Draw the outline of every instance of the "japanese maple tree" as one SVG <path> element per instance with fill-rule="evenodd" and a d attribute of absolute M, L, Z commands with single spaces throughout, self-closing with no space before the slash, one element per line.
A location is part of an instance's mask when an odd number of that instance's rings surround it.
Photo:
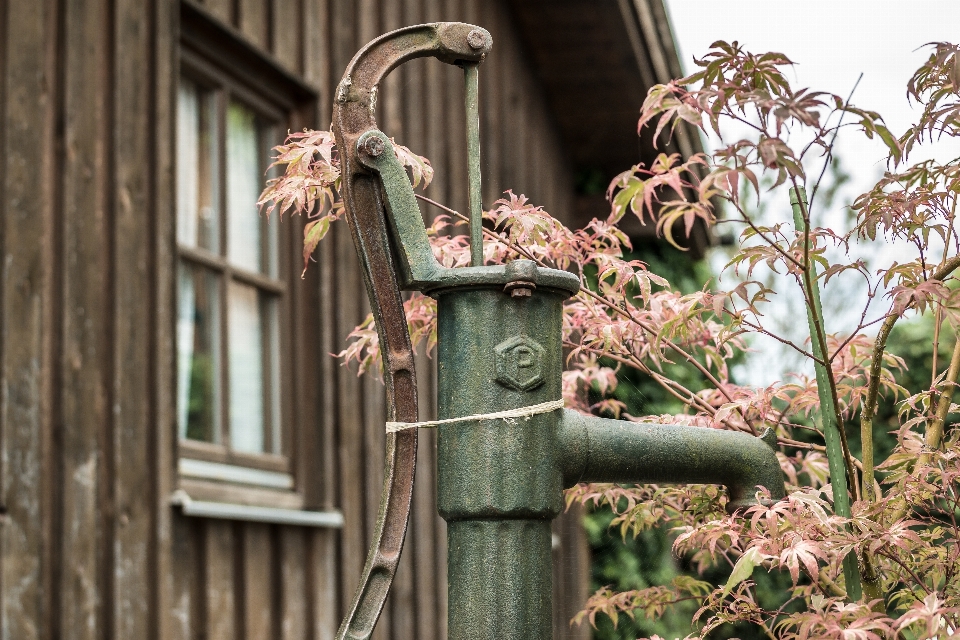
<path fill-rule="evenodd" d="M 759 434 L 768 426 L 776 431 L 788 497 L 728 516 L 723 492 L 713 485 L 645 486 L 582 485 L 569 491 L 567 500 L 609 506 L 624 537 L 657 526 L 675 533 L 674 551 L 699 568 L 729 565 L 730 579 L 719 586 L 685 575 L 670 584 L 619 593 L 604 587 L 592 596 L 577 620 L 595 622 L 598 616 L 658 616 L 678 602 L 697 601 L 693 637 L 701 637 L 727 622 L 750 623 L 770 638 L 951 638 L 960 624 L 960 433 L 951 419 L 960 409 L 952 400 L 960 370 L 958 289 L 954 272 L 960 264 L 960 241 L 954 220 L 960 191 L 960 160 L 911 162 L 911 153 L 960 134 L 960 46 L 938 42 L 908 84 L 908 97 L 924 107 L 917 124 L 897 137 L 878 115 L 833 94 L 793 88 L 784 72 L 793 63 L 780 53 L 751 54 L 736 43 L 717 42 L 690 76 L 650 89 L 638 123 L 661 141 L 682 121 L 718 139 L 715 152 L 687 158 L 664 154 L 617 175 L 609 187 L 610 214 L 574 231 L 522 196 L 508 192 L 486 212 L 485 261 L 496 264 L 521 257 L 581 275 L 581 292 L 565 305 L 563 333 L 568 355 L 563 397 L 570 408 L 632 420 L 687 424 Z M 695 224 L 716 225 L 722 209 L 725 224 L 741 227 L 738 250 L 726 269 L 740 275 L 728 291 L 713 285 L 685 295 L 638 260 L 625 257 L 633 247 L 617 225 L 628 214 L 652 225 L 672 244 Z M 270 182 L 260 201 L 267 209 L 307 213 L 304 263 L 344 210 L 338 196 L 338 158 L 332 135 L 325 131 L 293 133 L 276 157 L 286 173 Z M 822 225 L 816 190 L 838 134 L 879 138 L 888 152 L 887 171 L 875 186 L 852 202 L 852 223 L 844 229 Z M 814 371 L 758 388 L 736 384 L 730 362 L 747 348 L 752 333 L 773 337 L 805 357 Z M 904 362 L 887 351 L 887 341 L 898 320 L 923 313 L 934 317 L 933 377 L 922 389 L 902 386 Z M 755 274 L 769 269 L 784 275 L 804 299 L 809 330 L 806 342 L 775 334 L 766 322 L 774 294 Z M 678 415 L 636 416 L 614 395 L 620 371 L 642 371 L 686 408 Z M 419 196 L 443 210 L 428 229 L 438 260 L 451 267 L 470 263 L 461 214 Z M 837 334 L 821 310 L 819 291 L 850 277 L 864 281 L 862 300 L 849 300 L 859 311 L 855 329 Z M 375 374 L 378 360 L 377 334 L 370 318 L 353 332 L 339 357 Z M 752 575 L 759 569 L 787 573 L 792 584 L 786 605 L 772 610 L 761 607 Z M 413 340 L 431 347 L 435 342 L 435 303 L 415 293 L 405 302 Z M 874 445 L 884 425 L 874 424 L 879 400 L 898 401 L 896 446 L 879 460 Z M 756 216 L 756 199 L 782 197 L 781 184 L 792 193 L 794 215 L 770 222 Z M 898 261 L 875 269 L 857 255 L 876 245 L 904 246 Z M 428 185 L 433 173 L 428 161 L 398 146 L 415 184 Z M 664 373 L 667 363 L 691 368 L 708 386 L 693 391 Z M 950 362 L 935 361 L 941 340 L 953 344 Z"/>

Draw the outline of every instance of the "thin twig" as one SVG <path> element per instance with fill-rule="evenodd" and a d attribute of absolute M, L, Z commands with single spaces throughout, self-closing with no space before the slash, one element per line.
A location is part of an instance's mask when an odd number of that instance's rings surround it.
<path fill-rule="evenodd" d="M 780 255 L 793 264 L 799 269 L 805 269 L 804 265 L 798 261 L 781 247 L 778 243 L 766 236 L 754 223 L 738 203 L 732 200 L 728 200 L 735 207 L 745 223 L 749 225 L 751 229 L 769 245 L 777 251 Z"/>
<path fill-rule="evenodd" d="M 759 325 L 748 320 L 724 307 L 722 311 L 749 327 L 758 333 L 765 335 L 778 341 L 785 345 L 790 347 L 802 355 L 818 363 L 825 364 L 822 360 L 818 358 L 813 354 L 803 349 L 794 343 L 773 333 Z"/>
<path fill-rule="evenodd" d="M 820 183 L 823 177 L 833 155 L 833 150 L 836 138 L 843 123 L 843 119 L 847 112 L 843 110 L 837 125 L 833 132 L 830 142 L 827 147 L 827 156 L 818 178 L 813 187 L 808 205 L 812 208 Z M 863 77 L 862 71 L 852 88 L 850 93 L 844 103 L 844 107 L 848 107 L 854 93 Z"/>

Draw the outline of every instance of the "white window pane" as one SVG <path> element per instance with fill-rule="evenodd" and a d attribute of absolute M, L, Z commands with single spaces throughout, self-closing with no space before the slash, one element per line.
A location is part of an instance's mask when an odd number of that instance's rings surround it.
<path fill-rule="evenodd" d="M 265 272 L 272 277 L 279 277 L 279 234 L 278 229 L 280 222 L 280 216 L 276 212 L 269 218 L 262 221 L 266 234 L 266 251 L 267 267 Z M 276 126 L 264 127 L 260 134 L 266 142 L 264 151 L 269 162 L 271 147 L 282 139 Z M 280 171 L 278 167 L 274 166 L 269 168 L 263 180 L 279 177 Z"/>
<path fill-rule="evenodd" d="M 261 147 L 257 116 L 252 110 L 237 102 L 231 102 L 228 107 L 226 134 L 228 258 L 234 265 L 253 271 L 263 271 L 262 221 L 256 203 L 264 181 L 263 168 L 264 153 Z"/>
<path fill-rule="evenodd" d="M 180 244 L 217 251 L 219 246 L 218 204 L 218 166 L 215 94 L 184 77 L 180 83 L 178 102 L 176 159 L 177 173 L 177 237 Z"/>
<path fill-rule="evenodd" d="M 218 377 L 219 365 L 219 294 L 217 277 L 206 269 L 181 263 L 179 271 L 177 341 L 177 409 L 178 431 L 181 438 L 213 442 L 219 441 L 219 414 L 220 398 Z"/>
<path fill-rule="evenodd" d="M 229 426 L 231 448 L 238 451 L 258 453 L 265 451 L 264 424 L 264 382 L 263 341 L 264 333 L 258 291 L 253 287 L 231 282 L 228 289 Z"/>

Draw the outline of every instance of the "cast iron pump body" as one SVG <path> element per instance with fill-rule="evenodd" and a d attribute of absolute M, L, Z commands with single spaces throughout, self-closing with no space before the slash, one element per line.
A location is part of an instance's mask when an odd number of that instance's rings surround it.
<path fill-rule="evenodd" d="M 578 293 L 578 277 L 524 260 L 493 266 L 481 266 L 478 121 L 476 102 L 476 69 L 493 43 L 488 31 L 463 23 L 436 23 L 399 29 L 374 40 L 354 57 L 338 87 L 334 107 L 334 132 L 341 155 L 342 193 L 379 333 L 390 422 L 411 423 L 418 421 L 413 354 L 402 306 L 401 290 L 420 290 L 438 301 L 438 416 L 442 420 L 527 408 L 560 400 L 562 364 L 561 317 L 564 300 Z M 547 640 L 551 638 L 551 522 L 562 509 L 562 490 L 579 482 L 668 483 L 716 483 L 728 487 L 731 510 L 753 504 L 758 487 L 765 487 L 774 501 L 784 496 L 784 482 L 769 432 L 759 439 L 744 433 L 671 425 L 643 424 L 585 416 L 559 408 L 517 418 L 471 418 L 438 426 L 438 509 L 448 525 L 448 633 L 451 640 Z M 413 189 L 388 137 L 378 130 L 374 119 L 377 86 L 388 71 L 407 60 L 427 55 L 465 68 L 473 266 L 452 269 L 441 266 L 433 256 Z M 338 639 L 370 637 L 396 570 L 407 524 L 414 473 L 417 434 L 415 427 L 387 435 L 384 491 L 374 540 L 354 602 L 338 633 Z"/>

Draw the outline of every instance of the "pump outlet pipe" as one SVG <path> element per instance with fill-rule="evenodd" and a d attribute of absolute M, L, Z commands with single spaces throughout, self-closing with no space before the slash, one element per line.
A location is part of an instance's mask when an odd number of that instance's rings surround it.
<path fill-rule="evenodd" d="M 428 55 L 464 67 L 467 99 L 471 215 L 479 216 L 479 147 L 474 119 L 477 93 L 476 70 L 493 43 L 485 29 L 459 23 L 440 23 L 406 28 L 378 38 L 355 56 L 339 85 L 334 112 L 334 131 L 341 157 L 344 203 L 362 265 L 382 348 L 390 421 L 400 430 L 388 434 L 383 498 L 374 539 L 357 594 L 336 637 L 369 639 L 396 569 L 406 527 L 415 459 L 417 414 L 412 353 L 399 290 L 418 290 L 438 300 L 438 418 L 437 491 L 439 513 L 448 523 L 448 637 L 452 640 L 551 640 L 551 522 L 562 510 L 562 490 L 579 482 L 663 483 L 718 483 L 728 487 L 732 511 L 753 504 L 762 486 L 774 501 L 784 497 L 783 479 L 769 432 L 762 439 L 730 431 L 657 424 L 639 424 L 584 416 L 562 409 L 561 395 L 563 303 L 579 291 L 579 279 L 571 273 L 541 267 L 529 260 L 483 266 L 478 223 L 473 224 L 472 266 L 447 269 L 434 258 L 413 189 L 388 137 L 377 129 L 374 118 L 376 87 L 386 72 L 409 58 Z"/>

